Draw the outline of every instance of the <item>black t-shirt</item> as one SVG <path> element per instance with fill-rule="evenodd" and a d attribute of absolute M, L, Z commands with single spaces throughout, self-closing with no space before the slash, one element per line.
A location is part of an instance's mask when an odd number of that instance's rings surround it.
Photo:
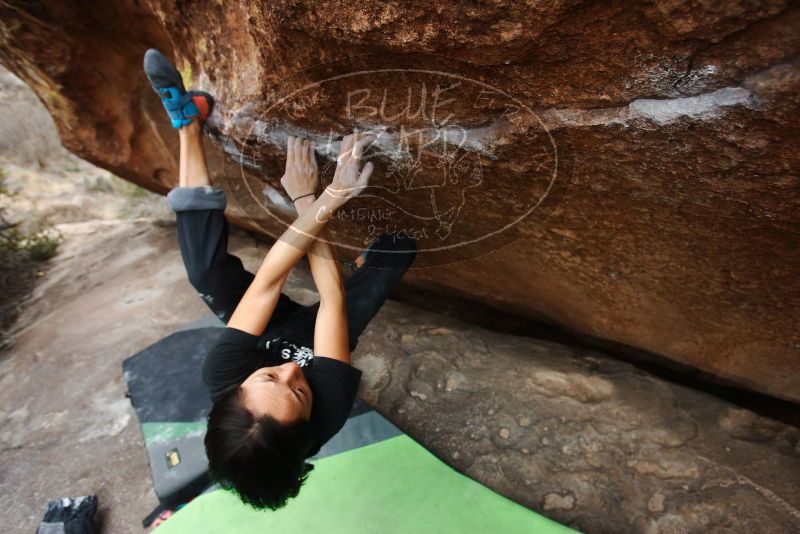
<path fill-rule="evenodd" d="M 345 423 L 352 408 L 362 372 L 350 365 L 334 359 L 315 355 L 307 347 L 299 347 L 288 341 L 278 338 L 259 344 L 259 337 L 231 327 L 227 327 L 206 358 L 203 369 L 203 380 L 213 400 L 228 387 L 240 384 L 251 374 L 258 369 L 282 364 L 292 360 L 300 365 L 313 393 L 311 421 L 317 436 L 317 445 L 311 454 L 316 454 L 321 446 L 337 433 Z"/>

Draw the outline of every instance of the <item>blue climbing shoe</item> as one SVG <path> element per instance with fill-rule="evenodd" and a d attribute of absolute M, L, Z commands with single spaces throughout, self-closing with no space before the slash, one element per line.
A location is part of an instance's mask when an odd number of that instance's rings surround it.
<path fill-rule="evenodd" d="M 200 91 L 186 91 L 180 74 L 170 60 L 156 49 L 148 49 L 144 57 L 144 70 L 153 88 L 159 96 L 171 122 L 173 129 L 188 125 L 195 119 L 203 122 L 213 110 L 214 100 L 210 94 Z"/>

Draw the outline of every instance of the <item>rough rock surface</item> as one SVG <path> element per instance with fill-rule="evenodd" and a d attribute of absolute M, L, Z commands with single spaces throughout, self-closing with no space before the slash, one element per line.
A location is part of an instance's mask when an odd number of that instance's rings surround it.
<path fill-rule="evenodd" d="M 648 350 L 751 388 L 800 401 L 800 210 L 800 154 L 795 147 L 800 131 L 800 5 L 790 1 L 710 2 L 660 0 L 649 3 L 559 1 L 533 4 L 496 0 L 463 6 L 441 2 L 413 5 L 401 2 L 204 2 L 192 5 L 147 1 L 32 3 L 13 0 L 0 5 L 0 60 L 32 87 L 53 115 L 65 146 L 83 157 L 145 187 L 164 193 L 176 183 L 176 140 L 140 70 L 142 52 L 151 45 L 175 56 L 189 84 L 212 91 L 219 103 L 208 130 L 214 178 L 232 194 L 231 216 L 246 226 L 275 236 L 281 229 L 286 199 L 278 190 L 284 137 L 292 132 L 320 140 L 319 161 L 329 166 L 335 145 L 325 146 L 326 135 L 366 127 L 382 132 L 375 183 L 388 191 L 392 178 L 408 186 L 401 132 L 417 128 L 441 136 L 441 144 L 411 143 L 408 150 L 430 157 L 413 168 L 415 184 L 434 185 L 444 172 L 453 172 L 451 181 L 436 189 L 407 187 L 393 198 L 401 208 L 419 207 L 419 213 L 391 218 L 390 225 L 415 228 L 419 220 L 433 221 L 422 241 L 428 248 L 480 238 L 525 214 L 536 199 L 536 210 L 496 236 L 441 253 L 423 254 L 419 262 L 439 267 L 414 271 L 409 279 L 419 285 L 464 296 L 519 313 L 555 321 L 584 334 Z M 443 79 L 441 71 L 468 79 L 440 101 L 446 121 L 402 111 L 408 89 L 418 107 L 423 81 L 430 93 Z M 336 225 L 337 239 L 353 245 L 364 238 L 364 226 L 351 219 Z M 313 85 L 334 73 L 381 69 L 386 72 Z M 356 205 L 373 213 L 392 204 L 379 195 Z M 344 98 L 354 93 L 371 96 L 354 114 Z M 390 97 L 384 113 L 366 113 L 378 108 L 384 89 Z M 267 185 L 266 205 L 259 195 Z"/>
<path fill-rule="evenodd" d="M 800 530 L 800 491 L 795 478 L 800 466 L 799 430 L 707 394 L 661 380 L 599 354 L 530 339 L 498 334 L 390 301 L 367 329 L 353 358 L 364 374 L 360 395 L 449 464 L 528 507 L 585 532 L 753 532 L 782 534 Z M 0 357 L 0 514 L 4 532 L 32 532 L 49 498 L 93 492 L 99 493 L 104 532 L 141 533 L 140 519 L 155 506 L 144 447 L 123 385 L 121 360 L 208 311 L 186 281 L 175 241 L 174 225 L 140 219 L 125 221 L 93 221 L 60 226 L 67 238 L 18 323 L 15 346 Z M 232 248 L 252 270 L 264 254 L 264 246 L 241 234 L 232 238 Z M 306 304 L 315 299 L 308 270 L 298 269 L 290 279 L 288 294 Z"/>
<path fill-rule="evenodd" d="M 358 354 L 357 365 L 366 372 L 361 395 L 449 464 L 527 506 L 583 532 L 793 532 L 800 529 L 800 487 L 792 475 L 773 478 L 800 469 L 800 431 L 709 395 L 651 377 L 624 362 L 546 342 L 498 334 L 399 306 L 386 307 Z"/>

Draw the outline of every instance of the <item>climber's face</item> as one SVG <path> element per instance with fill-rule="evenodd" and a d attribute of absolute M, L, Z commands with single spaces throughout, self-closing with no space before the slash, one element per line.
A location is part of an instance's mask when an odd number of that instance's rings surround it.
<path fill-rule="evenodd" d="M 289 362 L 282 365 L 262 368 L 251 374 L 241 385 L 244 392 L 244 404 L 247 409 L 256 416 L 269 415 L 282 424 L 290 424 L 301 420 L 308 421 L 310 417 L 313 400 L 312 392 L 300 366 L 293 362 Z"/>

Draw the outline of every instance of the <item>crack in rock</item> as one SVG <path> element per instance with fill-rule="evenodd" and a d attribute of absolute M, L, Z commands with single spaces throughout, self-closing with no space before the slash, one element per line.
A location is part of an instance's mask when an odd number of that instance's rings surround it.
<path fill-rule="evenodd" d="M 376 137 L 371 146 L 372 156 L 382 156 L 397 163 L 414 157 L 409 148 L 408 139 L 411 135 L 419 146 L 447 145 L 495 159 L 496 146 L 508 144 L 512 135 L 541 127 L 548 131 L 569 128 L 614 125 L 628 126 L 632 121 L 644 121 L 660 126 L 666 125 L 681 119 L 710 120 L 718 117 L 732 107 L 744 107 L 748 109 L 760 109 L 762 102 L 756 91 L 740 86 L 732 86 L 697 95 L 662 99 L 637 99 L 624 106 L 593 109 L 551 108 L 527 115 L 518 109 L 512 116 L 501 116 L 489 124 L 470 128 L 454 124 L 411 131 L 395 131 L 391 125 L 375 124 L 364 130 L 372 132 Z M 250 108 L 243 108 L 228 119 L 215 119 L 211 124 L 219 131 L 215 136 L 225 152 L 249 168 L 260 169 L 258 158 L 244 154 L 231 137 L 238 138 L 233 132 L 243 133 L 245 138 L 253 136 L 259 146 L 269 145 L 284 150 L 289 135 L 304 137 L 316 142 L 316 152 L 333 161 L 339 152 L 340 142 L 333 139 L 335 132 L 324 135 L 273 120 L 263 121 L 249 117 Z M 747 78 L 759 78 L 761 86 L 769 86 L 770 79 L 780 80 L 775 68 L 783 65 L 771 66 Z M 457 151 L 441 154 L 446 157 L 456 157 Z"/>

